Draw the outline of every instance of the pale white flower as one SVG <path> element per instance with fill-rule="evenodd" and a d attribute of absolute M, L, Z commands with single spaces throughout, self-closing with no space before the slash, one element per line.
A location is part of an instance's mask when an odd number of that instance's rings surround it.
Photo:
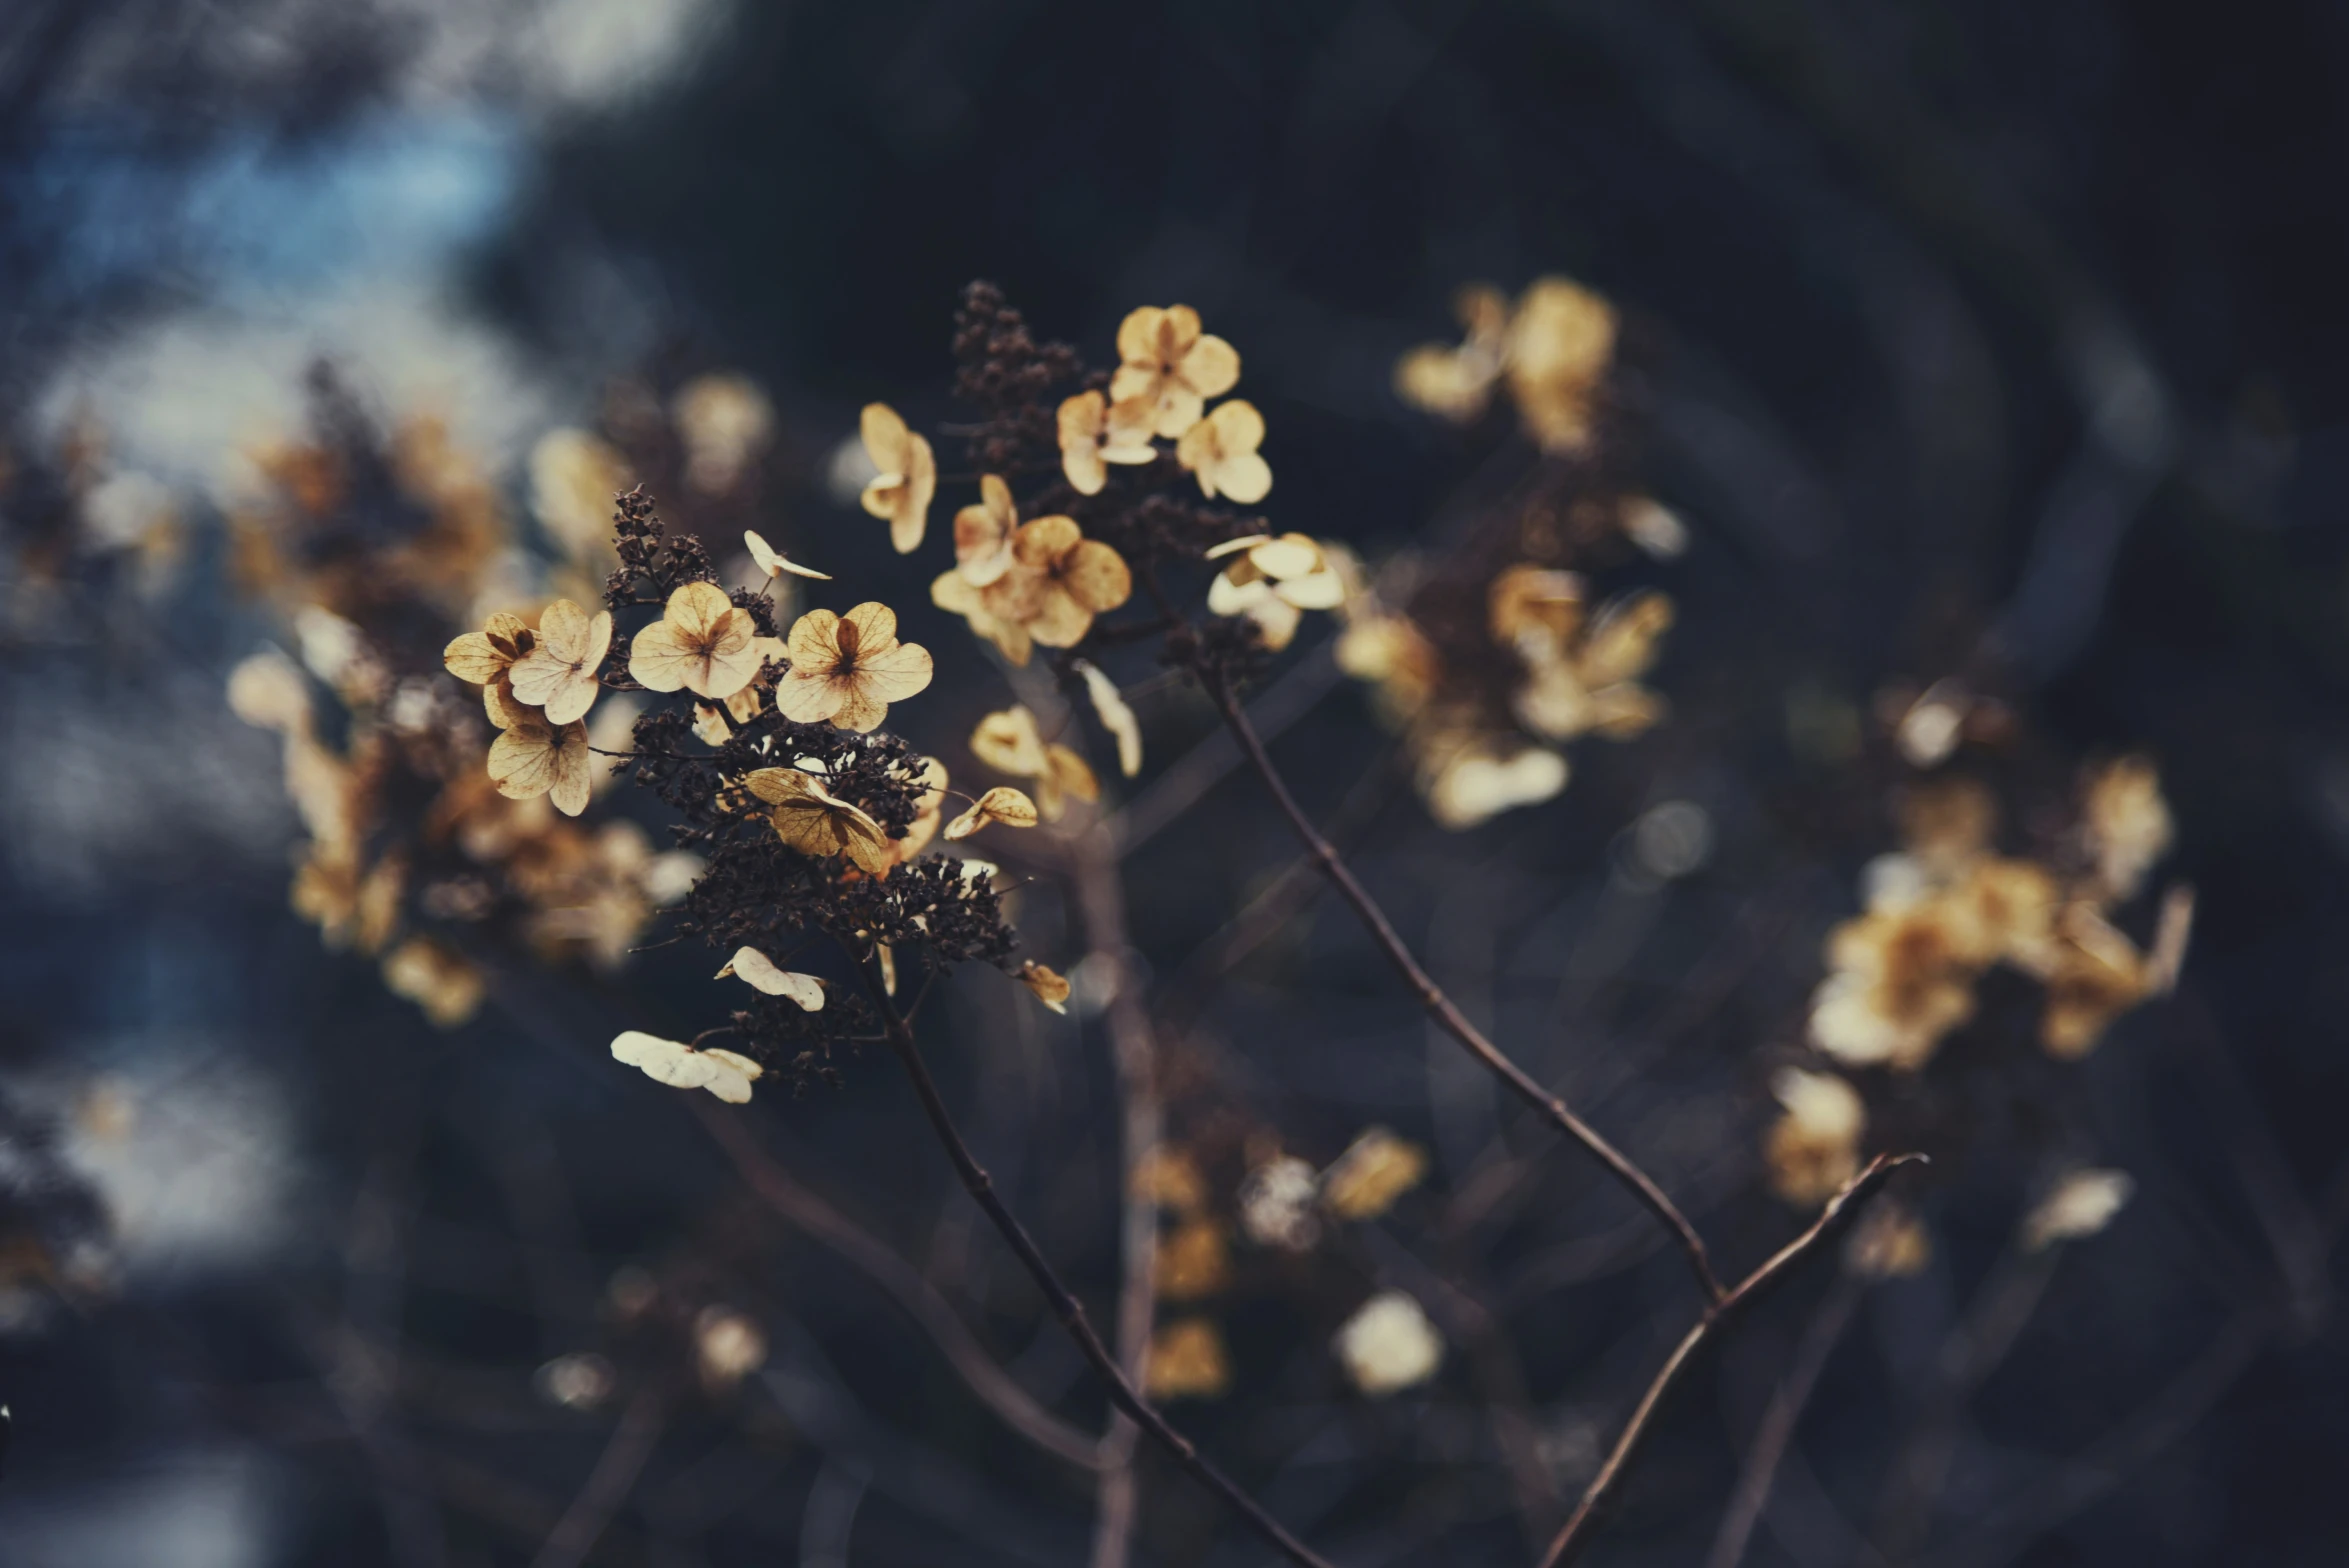
<path fill-rule="evenodd" d="M 1282 1155 L 1252 1170 L 1243 1183 L 1239 1195 L 1243 1230 L 1256 1243 L 1296 1252 L 1310 1249 L 1319 1238 L 1320 1226 L 1313 1209 L 1318 1194 L 1314 1168 L 1302 1159 Z"/>
<path fill-rule="evenodd" d="M 1363 1393 L 1379 1398 L 1426 1381 L 1441 1367 L 1445 1341 L 1416 1300 L 1406 1293 L 1390 1290 L 1370 1298 L 1339 1330 L 1334 1346 L 1350 1378 Z"/>
<path fill-rule="evenodd" d="M 2059 1242 L 2084 1239 L 2102 1232 L 2133 1196 L 2135 1181 L 2126 1173 L 2117 1169 L 2084 1168 L 2068 1172 L 2032 1210 L 2023 1225 L 2023 1245 L 2027 1251 L 2041 1251 Z"/>

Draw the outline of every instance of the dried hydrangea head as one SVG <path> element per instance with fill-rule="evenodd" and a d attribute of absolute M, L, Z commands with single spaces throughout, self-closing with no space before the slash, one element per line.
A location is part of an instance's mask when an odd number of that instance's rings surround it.
<path fill-rule="evenodd" d="M 1080 526 L 1071 518 L 1055 514 L 1022 524 L 1012 538 L 1012 569 L 979 593 L 979 604 L 988 615 L 1020 627 L 1035 644 L 1051 648 L 1070 648 L 1084 639 L 1096 615 L 1122 606 L 1132 594 L 1132 577 L 1124 558 L 1110 545 L 1084 537 Z"/>
<path fill-rule="evenodd" d="M 768 655 L 758 644 L 757 624 L 749 612 L 736 607 L 723 590 L 708 582 L 687 582 L 670 594 L 662 619 L 640 630 L 631 642 L 629 674 L 646 689 L 665 693 L 687 690 L 713 702 L 731 696 L 757 676 Z"/>
<path fill-rule="evenodd" d="M 1188 1317 L 1165 1324 L 1155 1331 L 1146 1350 L 1143 1375 L 1144 1390 L 1152 1399 L 1216 1398 L 1228 1391 L 1231 1378 L 1230 1361 L 1220 1332 L 1210 1320 Z"/>
<path fill-rule="evenodd" d="M 1265 422 L 1253 404 L 1236 398 L 1221 404 L 1185 432 L 1177 443 L 1177 462 L 1194 475 L 1207 499 L 1223 498 L 1246 506 L 1263 500 L 1272 485 L 1272 471 L 1258 450 L 1266 433 Z"/>
<path fill-rule="evenodd" d="M 480 686 L 491 686 L 504 679 L 512 666 L 536 647 L 536 634 L 521 618 L 508 612 L 492 614 L 484 631 L 463 634 L 449 642 L 444 651 L 444 667 L 458 679 Z"/>
<path fill-rule="evenodd" d="M 506 674 L 515 701 L 541 708 L 548 723 L 563 724 L 583 718 L 601 691 L 599 672 L 612 640 L 612 616 L 601 610 L 591 617 L 569 599 L 557 599 L 541 613 L 536 646 L 516 660 Z"/>
<path fill-rule="evenodd" d="M 783 969 L 756 948 L 746 946 L 739 949 L 714 978 L 737 977 L 763 994 L 784 997 L 807 1012 L 820 1011 L 824 1004 L 823 985 L 816 977 Z"/>
<path fill-rule="evenodd" d="M 886 877 L 895 864 L 890 841 L 878 824 L 858 806 L 835 798 L 816 777 L 798 768 L 764 768 L 748 774 L 743 782 L 753 795 L 772 806 L 771 821 L 782 843 L 814 858 L 843 855 L 869 876 Z"/>
<path fill-rule="evenodd" d="M 577 720 L 556 726 L 526 709 L 511 713 L 512 723 L 493 742 L 487 760 L 488 773 L 500 793 L 510 799 L 527 800 L 546 794 L 563 814 L 576 817 L 585 809 L 591 794 L 592 758 L 585 725 Z"/>
<path fill-rule="evenodd" d="M 824 581 L 832 580 L 829 575 L 790 560 L 786 553 L 776 550 L 758 531 L 746 530 L 743 535 L 745 547 L 756 569 L 771 579 L 787 573 L 805 578 Z"/>
<path fill-rule="evenodd" d="M 1151 439 L 1156 410 L 1148 400 L 1137 398 L 1112 404 L 1096 389 L 1063 400 L 1057 412 L 1057 433 L 1065 478 L 1081 495 L 1097 495 L 1107 486 L 1106 464 L 1141 465 L 1154 462 L 1158 454 Z"/>
<path fill-rule="evenodd" d="M 1784 1112 L 1767 1133 L 1764 1150 L 1772 1191 L 1797 1207 L 1812 1208 L 1824 1204 L 1859 1173 L 1859 1141 L 1866 1124 L 1865 1106 L 1856 1090 L 1840 1076 L 1788 1068 L 1773 1076 L 1772 1089 Z"/>
<path fill-rule="evenodd" d="M 1319 1189 L 1324 1206 L 1343 1219 L 1364 1220 L 1382 1216 L 1400 1196 L 1418 1184 L 1425 1176 L 1429 1162 L 1424 1150 L 1381 1126 L 1366 1129 L 1322 1175 Z"/>
<path fill-rule="evenodd" d="M 2170 848 L 2175 827 L 2161 790 L 2157 771 L 2148 757 L 2124 757 L 2090 773 L 2082 793 L 2082 829 L 2104 896 L 2115 904 L 2130 899 L 2141 889 L 2149 870 Z"/>
<path fill-rule="evenodd" d="M 1499 290 L 1489 285 L 1475 285 L 1462 289 L 1455 299 L 1455 312 L 1466 333 L 1460 345 L 1423 344 L 1405 353 L 1394 368 L 1394 388 L 1404 403 L 1453 423 L 1468 424 L 1480 416 L 1489 404 L 1492 389 L 1503 368 L 1509 320 L 1509 302 Z"/>
<path fill-rule="evenodd" d="M 1347 1320 L 1336 1336 L 1335 1349 L 1349 1377 L 1362 1394 L 1381 1398 L 1429 1380 L 1441 1366 L 1445 1342 L 1416 1299 L 1404 1292 L 1388 1290 L 1372 1297 Z"/>
<path fill-rule="evenodd" d="M 794 624 L 786 644 L 791 666 L 776 688 L 777 710 L 799 724 L 829 721 L 841 729 L 868 733 L 885 721 L 889 703 L 905 700 L 927 688 L 934 672 L 931 656 L 922 646 L 897 642 L 895 613 L 879 602 L 865 602 L 839 616 L 828 610 L 811 610 Z"/>
<path fill-rule="evenodd" d="M 2066 1173 L 2027 1215 L 2022 1228 L 2022 1243 L 2027 1251 L 2042 1251 L 2059 1242 L 2085 1239 L 2104 1231 L 2134 1195 L 2134 1180 L 2126 1173 L 2116 1169 L 2082 1168 Z"/>
<path fill-rule="evenodd" d="M 1618 327 L 1614 310 L 1604 298 L 1562 277 L 1538 279 L 1521 297 L 1507 333 L 1505 376 L 1526 430 L 1546 452 L 1573 455 L 1588 449 L 1592 438 L 1597 393 L 1613 357 Z"/>
<path fill-rule="evenodd" d="M 1040 819 L 1037 806 L 1025 793 L 1007 786 L 997 786 L 986 791 L 966 810 L 944 828 L 944 838 L 949 841 L 961 841 L 989 823 L 1000 823 L 1008 827 L 1023 829 L 1036 827 Z"/>
<path fill-rule="evenodd" d="M 1240 377 L 1240 358 L 1233 346 L 1219 337 L 1204 333 L 1197 311 L 1180 304 L 1168 308 L 1140 307 L 1128 314 L 1119 327 L 1116 343 L 1121 363 L 1111 382 L 1109 397 L 1113 404 L 1137 400 L 1150 410 L 1155 435 L 1178 439 L 1200 421 L 1205 401 L 1229 391 Z"/>
<path fill-rule="evenodd" d="M 867 514 L 890 521 L 893 547 L 902 555 L 917 549 L 926 531 L 927 513 L 936 493 L 937 473 L 933 452 L 926 438 L 911 430 L 897 413 L 885 404 L 873 403 L 861 410 L 860 433 L 863 446 L 877 473 L 862 491 L 861 502 Z"/>
<path fill-rule="evenodd" d="M 981 502 L 959 509 L 954 520 L 954 541 L 958 574 L 974 587 L 984 587 L 998 580 L 1014 566 L 1012 540 L 1020 520 L 1007 482 L 995 474 L 981 476 Z"/>
<path fill-rule="evenodd" d="M 752 1085 L 763 1073 L 760 1064 L 740 1054 L 720 1049 L 697 1050 L 693 1046 L 638 1031 L 625 1031 L 611 1042 L 611 1055 L 622 1064 L 637 1067 L 655 1081 L 671 1087 L 705 1089 L 726 1103 L 746 1104 L 752 1096 Z"/>

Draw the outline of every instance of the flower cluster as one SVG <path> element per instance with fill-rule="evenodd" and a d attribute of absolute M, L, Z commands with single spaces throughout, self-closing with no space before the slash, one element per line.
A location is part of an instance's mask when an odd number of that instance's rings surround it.
<path fill-rule="evenodd" d="M 1466 336 L 1458 346 L 1426 344 L 1405 354 L 1394 369 L 1397 395 L 1416 408 L 1457 423 L 1471 423 L 1486 413 L 1496 388 L 1505 389 L 1527 434 L 1546 452 L 1574 455 L 1586 452 L 1596 440 L 1606 373 L 1613 359 L 1618 335 L 1617 313 L 1606 299 L 1568 279 L 1554 276 L 1535 280 L 1514 304 L 1489 284 L 1464 289 L 1454 303 Z"/>

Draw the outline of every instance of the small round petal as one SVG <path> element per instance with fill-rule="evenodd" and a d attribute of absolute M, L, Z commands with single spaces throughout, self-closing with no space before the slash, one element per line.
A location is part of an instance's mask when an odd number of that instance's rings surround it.
<path fill-rule="evenodd" d="M 1067 1002 L 1071 992 L 1070 982 L 1046 966 L 1030 961 L 1025 963 L 1017 977 L 1047 1008 L 1065 1015 Z"/>
<path fill-rule="evenodd" d="M 285 734 L 306 733 L 313 722 L 310 692 L 300 670 L 283 654 L 272 649 L 246 658 L 232 670 L 227 690 L 230 709 L 246 723 Z"/>
<path fill-rule="evenodd" d="M 1071 597 L 1090 612 L 1101 613 L 1125 605 L 1132 593 L 1132 574 L 1126 562 L 1113 547 L 1096 539 L 1079 542 L 1060 562 L 1060 576 Z"/>
<path fill-rule="evenodd" d="M 471 632 L 453 639 L 444 649 L 444 667 L 458 679 L 477 685 L 486 685 L 499 679 L 514 661 L 512 655 L 499 651 L 486 633 Z"/>
<path fill-rule="evenodd" d="M 820 1011 L 824 1003 L 822 984 L 815 977 L 783 969 L 757 949 L 746 946 L 738 949 L 726 966 L 718 972 L 717 978 L 737 977 L 764 994 L 786 997 L 806 1012 Z"/>
<path fill-rule="evenodd" d="M 1203 334 L 1193 344 L 1180 363 L 1179 374 L 1191 390 L 1206 398 L 1217 397 L 1229 391 L 1239 380 L 1241 364 L 1239 355 L 1229 342 L 1212 334 Z"/>
<path fill-rule="evenodd" d="M 1250 560 L 1267 576 L 1279 580 L 1302 578 L 1323 569 L 1324 561 L 1318 545 L 1306 534 L 1288 533 L 1253 546 L 1248 552 Z"/>

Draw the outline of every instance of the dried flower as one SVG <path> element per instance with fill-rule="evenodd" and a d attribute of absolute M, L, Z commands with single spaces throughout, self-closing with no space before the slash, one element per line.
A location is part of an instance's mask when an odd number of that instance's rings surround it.
<path fill-rule="evenodd" d="M 985 587 L 1003 577 L 1014 565 L 1012 541 L 1020 520 L 1009 487 L 999 476 L 988 474 L 981 476 L 981 502 L 959 509 L 954 521 L 954 540 L 958 574 L 973 587 Z"/>
<path fill-rule="evenodd" d="M 965 618 L 973 634 L 995 645 L 1009 662 L 1023 667 L 1031 658 L 1033 641 L 1024 625 L 988 608 L 984 592 L 970 583 L 958 569 L 948 571 L 933 581 L 931 595 L 934 606 Z"/>
<path fill-rule="evenodd" d="M 1195 476 L 1204 495 L 1211 500 L 1220 497 L 1244 505 L 1254 505 L 1267 495 L 1272 483 L 1271 469 L 1258 450 L 1267 431 L 1261 413 L 1248 401 L 1234 398 L 1221 404 L 1187 430 L 1178 441 L 1176 456 L 1181 466 Z"/>
<path fill-rule="evenodd" d="M 1073 664 L 1084 681 L 1097 718 L 1116 743 L 1121 775 L 1130 778 L 1138 775 L 1142 764 L 1143 741 L 1137 717 L 1112 680 L 1089 660 L 1077 659 Z"/>
<path fill-rule="evenodd" d="M 310 692 L 299 669 L 283 654 L 273 649 L 247 657 L 231 671 L 226 691 L 230 708 L 242 722 L 289 736 L 310 733 L 313 721 Z"/>
<path fill-rule="evenodd" d="M 1262 1245 L 1300 1252 L 1310 1249 L 1319 1238 L 1320 1226 L 1312 1210 L 1318 1188 L 1312 1166 L 1294 1156 L 1278 1156 L 1250 1170 L 1238 1193 L 1243 1229 L 1250 1239 Z"/>
<path fill-rule="evenodd" d="M 747 1057 L 721 1049 L 696 1050 L 693 1046 L 637 1031 L 625 1031 L 612 1040 L 611 1053 L 621 1064 L 637 1067 L 656 1082 L 684 1089 L 705 1088 L 722 1101 L 735 1104 L 747 1103 L 752 1095 L 752 1083 L 762 1075 L 762 1066 Z"/>
<path fill-rule="evenodd" d="M 874 403 L 863 408 L 859 424 L 863 446 L 877 473 L 865 487 L 860 501 L 868 514 L 890 521 L 893 546 L 899 554 L 909 554 L 919 546 L 926 530 L 927 513 L 936 489 L 936 463 L 927 439 L 909 429 L 901 417 L 886 404 Z"/>
<path fill-rule="evenodd" d="M 2161 792 L 2157 771 L 2149 759 L 2139 756 L 2120 759 L 2090 773 L 2083 790 L 2082 827 L 2105 897 L 2116 903 L 2132 898 L 2141 888 L 2151 867 L 2170 849 L 2174 822 Z"/>
<path fill-rule="evenodd" d="M 1416 1299 L 1401 1291 L 1387 1290 L 1372 1297 L 1347 1320 L 1336 1336 L 1335 1349 L 1351 1380 L 1366 1396 L 1383 1397 L 1429 1380 L 1441 1366 L 1445 1342 Z"/>
<path fill-rule="evenodd" d="M 738 375 L 712 374 L 696 378 L 679 389 L 671 401 L 671 418 L 686 451 L 685 479 L 695 490 L 714 495 L 731 491 L 772 440 L 775 420 L 773 406 L 757 385 Z"/>
<path fill-rule="evenodd" d="M 1065 516 L 1047 516 L 1021 525 L 1012 537 L 1013 568 L 979 594 L 985 611 L 1020 627 L 1034 643 L 1051 648 L 1073 647 L 1085 637 L 1095 615 L 1123 606 L 1132 593 L 1131 572 L 1121 555 L 1106 543 L 1084 538 L 1079 524 Z"/>
<path fill-rule="evenodd" d="M 787 573 L 810 579 L 827 581 L 832 580 L 829 574 L 822 573 L 790 560 L 786 553 L 776 550 L 756 531 L 746 530 L 743 535 L 745 546 L 756 569 L 771 579 Z"/>
<path fill-rule="evenodd" d="M 1457 831 L 1471 828 L 1503 812 L 1552 799 L 1563 790 L 1571 773 L 1567 762 L 1560 752 L 1537 746 L 1505 747 L 1505 743 L 1483 742 L 1464 746 L 1430 748 L 1429 761 L 1423 765 L 1423 790 L 1431 816 L 1440 826 Z"/>
<path fill-rule="evenodd" d="M 926 648 L 897 642 L 895 613 L 879 602 L 865 602 L 841 616 L 826 610 L 812 610 L 795 622 L 787 641 L 791 667 L 776 688 L 777 709 L 788 719 L 801 723 L 829 721 L 843 729 L 869 733 L 885 720 L 889 704 L 918 694 L 930 684 L 934 666 Z"/>
<path fill-rule="evenodd" d="M 515 700 L 542 709 L 549 724 L 565 724 L 583 717 L 600 694 L 599 670 L 612 640 L 612 618 L 608 611 L 598 611 L 592 618 L 569 599 L 557 599 L 542 612 L 535 647 L 514 662 L 507 674 Z"/>
<path fill-rule="evenodd" d="M 1203 332 L 1199 315 L 1190 306 L 1176 305 L 1168 308 L 1140 307 L 1129 313 L 1120 325 L 1116 342 L 1121 364 L 1111 383 L 1108 396 L 1114 405 L 1137 399 L 1151 410 L 1154 434 L 1171 439 L 1179 438 L 1200 421 L 1206 399 L 1222 395 L 1236 384 L 1240 371 L 1240 357 L 1227 341 Z"/>
<path fill-rule="evenodd" d="M 825 1001 L 822 983 L 813 976 L 783 969 L 756 948 L 740 947 L 714 978 L 736 977 L 765 995 L 785 997 L 806 1012 L 821 1011 Z"/>
<path fill-rule="evenodd" d="M 1155 1271 L 1156 1294 L 1166 1300 L 1196 1300 L 1222 1292 L 1230 1284 L 1230 1259 L 1224 1226 L 1212 1219 L 1201 1217 L 1189 1220 L 1159 1242 Z"/>
<path fill-rule="evenodd" d="M 868 876 L 885 877 L 895 864 L 889 839 L 876 822 L 859 807 L 832 796 L 817 778 L 798 768 L 766 768 L 749 773 L 742 782 L 756 797 L 772 806 L 771 820 L 779 838 L 787 845 L 814 858 L 844 854 Z"/>
<path fill-rule="evenodd" d="M 1850 1066 L 1883 1065 L 1910 1072 L 1922 1067 L 1945 1036 L 1973 1015 L 1974 946 L 1947 906 L 1935 900 L 1897 909 L 1876 910 L 1839 926 L 1829 936 L 1830 973 L 1813 996 L 1810 1039 L 1822 1052 Z"/>
<path fill-rule="evenodd" d="M 1066 1014 L 1066 1004 L 1071 993 L 1070 983 L 1055 971 L 1039 963 L 1027 961 L 1015 977 L 1046 1007 L 1058 1014 Z"/>
<path fill-rule="evenodd" d="M 1086 760 L 1066 746 L 1042 741 L 1033 713 L 1022 704 L 1009 709 L 987 714 L 975 728 L 969 743 L 974 756 L 994 771 L 1034 782 L 1036 804 L 1044 821 L 1057 821 L 1064 815 L 1069 795 L 1090 802 L 1099 800 L 1099 784 Z"/>
<path fill-rule="evenodd" d="M 1785 1201 L 1803 1208 L 1818 1207 L 1842 1189 L 1860 1171 L 1859 1142 L 1866 1120 L 1865 1106 L 1856 1090 L 1840 1076 L 1786 1068 L 1773 1075 L 1772 1090 L 1785 1111 L 1769 1130 L 1764 1149 L 1772 1190 Z"/>
<path fill-rule="evenodd" d="M 1106 487 L 1106 464 L 1138 465 L 1153 462 L 1158 454 L 1150 439 L 1155 411 L 1151 402 L 1137 398 L 1111 405 L 1097 389 L 1070 397 L 1060 404 L 1057 415 L 1057 430 L 1064 473 L 1070 485 L 1082 495 L 1096 495 Z"/>
<path fill-rule="evenodd" d="M 1321 1201 L 1334 1214 L 1349 1220 L 1368 1220 L 1384 1214 L 1399 1197 L 1423 1180 L 1429 1164 L 1425 1151 L 1383 1127 L 1371 1127 L 1362 1133 L 1324 1173 L 1320 1180 Z"/>
<path fill-rule="evenodd" d="M 1545 277 L 1532 284 L 1520 298 L 1508 334 L 1505 375 L 1525 428 L 1545 452 L 1573 455 L 1585 451 L 1591 442 L 1597 393 L 1612 359 L 1617 327 L 1614 309 L 1604 298 L 1562 277 Z"/>
<path fill-rule="evenodd" d="M 2023 1248 L 2037 1253 L 2059 1242 L 2085 1239 L 2103 1231 L 2132 1198 L 2135 1183 L 2127 1173 L 2113 1169 L 2082 1168 L 2066 1173 L 2026 1217 L 2022 1230 Z"/>
<path fill-rule="evenodd" d="M 387 989 L 417 1004 L 436 1027 L 452 1028 L 470 1019 L 486 996 L 486 982 L 478 969 L 447 946 L 430 938 L 414 937 L 401 944 L 385 957 L 381 968 Z"/>
<path fill-rule="evenodd" d="M 769 655 L 756 644 L 757 624 L 749 612 L 734 605 L 723 590 L 707 582 L 686 582 L 669 595 L 663 618 L 640 630 L 632 641 L 628 670 L 636 681 L 649 690 L 666 693 L 684 689 L 709 700 L 722 700 L 740 690 L 757 675 Z"/>
<path fill-rule="evenodd" d="M 1147 1394 L 1157 1400 L 1219 1397 L 1228 1390 L 1231 1375 L 1228 1357 L 1221 1334 L 1211 1321 L 1190 1317 L 1165 1324 L 1153 1334 L 1145 1356 L 1143 1383 Z"/>
<path fill-rule="evenodd" d="M 1040 819 L 1036 804 L 1023 792 L 1007 786 L 997 786 L 986 791 L 967 810 L 945 826 L 944 837 L 951 842 L 966 838 L 988 823 L 995 821 L 1012 828 L 1033 828 Z"/>
<path fill-rule="evenodd" d="M 449 642 L 444 651 L 444 665 L 453 676 L 470 683 L 490 688 L 505 678 L 513 665 L 536 647 L 536 634 L 522 619 L 506 611 L 490 616 L 485 632 L 466 633 Z"/>
<path fill-rule="evenodd" d="M 2072 1061 L 2089 1055 L 2113 1021 L 2174 980 L 2174 970 L 2163 973 L 2088 902 L 2074 902 L 2061 909 L 2045 974 L 2046 998 L 2040 1041 L 2050 1055 Z M 2182 954 L 2185 922 L 2190 920 L 2191 901 L 2179 901 L 2163 911 L 2178 928 L 2165 944 Z"/>
<path fill-rule="evenodd" d="M 1486 284 L 1463 288 L 1455 298 L 1455 312 L 1466 333 L 1458 347 L 1426 343 L 1407 352 L 1396 364 L 1394 375 L 1395 392 L 1406 404 L 1455 423 L 1467 424 L 1480 416 L 1489 404 L 1491 391 L 1503 368 L 1509 321 L 1509 303 L 1500 291 Z"/>
<path fill-rule="evenodd" d="M 1226 616 L 1245 615 L 1255 621 L 1264 644 L 1275 652 L 1286 647 L 1296 634 L 1303 609 L 1334 609 L 1346 600 L 1345 581 L 1330 554 L 1308 536 L 1292 533 L 1274 537 L 1255 535 L 1227 541 L 1206 552 L 1208 560 L 1237 555 L 1211 582 L 1207 601 L 1210 612 Z"/>
<path fill-rule="evenodd" d="M 590 801 L 592 761 L 585 724 L 576 721 L 554 726 L 524 709 L 511 714 L 512 723 L 493 742 L 488 757 L 488 773 L 500 793 L 510 799 L 527 800 L 546 794 L 564 815 L 578 816 Z"/>

